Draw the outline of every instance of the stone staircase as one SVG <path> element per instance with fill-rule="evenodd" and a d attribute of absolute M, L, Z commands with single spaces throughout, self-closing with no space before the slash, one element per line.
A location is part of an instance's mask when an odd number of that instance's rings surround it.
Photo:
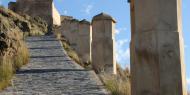
<path fill-rule="evenodd" d="M 99 79 L 94 72 L 90 70 L 86 70 L 80 66 L 70 59 L 66 53 L 66 52 L 62 47 L 60 42 L 56 40 L 57 39 L 53 36 L 42 36 L 38 37 L 27 37 L 26 41 L 30 50 L 30 54 L 31 56 L 29 64 L 28 64 L 19 70 L 16 74 L 12 81 L 12 85 L 0 93 L 0 95 L 108 95 L 108 93 L 104 87 Z"/>

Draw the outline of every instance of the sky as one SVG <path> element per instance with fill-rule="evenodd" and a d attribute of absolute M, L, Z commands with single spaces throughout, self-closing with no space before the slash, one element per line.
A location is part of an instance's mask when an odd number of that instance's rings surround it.
<path fill-rule="evenodd" d="M 127 1 L 129 0 L 54 0 L 55 5 L 58 10 L 61 13 L 59 14 L 65 15 L 72 16 L 78 19 L 83 20 L 81 19 L 86 19 L 90 21 L 93 17 L 94 16 L 102 12 L 104 12 L 110 15 L 114 18 L 115 18 L 117 22 L 116 25 L 116 34 L 115 32 L 116 38 L 116 50 L 117 56 L 116 54 L 117 61 L 123 68 L 131 66 L 130 65 L 130 52 L 129 48 L 130 38 L 130 33 L 131 29 L 130 22 L 130 7 Z M 190 10 L 190 0 L 182 0 L 183 4 L 182 8 L 183 26 L 183 31 L 185 47 L 185 56 L 186 70 L 188 87 L 189 91 L 190 89 L 190 58 L 188 58 L 190 55 Z M 7 7 L 8 2 L 11 1 L 16 1 L 14 0 L 0 0 L 0 5 L 6 6 Z"/>

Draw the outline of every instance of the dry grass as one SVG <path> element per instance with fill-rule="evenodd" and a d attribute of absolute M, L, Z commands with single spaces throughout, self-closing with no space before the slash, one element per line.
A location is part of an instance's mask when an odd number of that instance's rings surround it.
<path fill-rule="evenodd" d="M 113 75 L 104 74 L 100 76 L 100 77 L 103 82 L 105 86 L 108 90 L 109 91 L 110 91 L 112 95 L 131 95 L 130 92 L 131 94 L 130 89 L 131 91 L 130 86 L 130 80 L 128 79 L 122 79 L 118 77 Z"/>
<path fill-rule="evenodd" d="M 69 44 L 66 40 L 62 39 L 61 41 L 63 46 L 67 53 L 69 57 L 75 61 L 75 62 L 84 67 L 84 64 L 82 64 L 81 60 L 76 52 L 71 48 Z"/>
<path fill-rule="evenodd" d="M 100 74 L 100 78 L 104 84 L 105 86 L 108 90 L 109 91 L 113 94 L 111 95 L 131 95 L 131 91 L 130 80 L 130 72 L 128 68 L 124 69 L 121 68 L 119 64 L 117 64 L 117 75 L 113 75 L 102 73 L 104 74 Z"/>
<path fill-rule="evenodd" d="M 17 70 L 22 66 L 28 63 L 29 59 L 29 53 L 27 48 L 25 44 L 23 43 L 25 42 L 21 43 L 21 45 L 16 55 L 12 57 L 8 57 L 6 56 L 2 57 L 1 55 L 0 60 L 0 91 L 4 88 L 8 86 L 12 77 L 16 70 Z"/>
<path fill-rule="evenodd" d="M 11 78 L 13 74 L 13 69 L 11 60 L 5 57 L 1 57 L 0 60 L 0 90 L 1 90 L 7 86 L 8 86 Z"/>
<path fill-rule="evenodd" d="M 91 62 L 85 63 L 83 63 L 81 59 L 77 53 L 70 45 L 69 40 L 68 42 L 65 38 L 64 40 L 64 37 L 62 37 L 61 33 L 58 31 L 53 32 L 55 33 L 56 38 L 62 42 L 62 45 L 63 47 L 66 51 L 69 57 L 75 61 L 76 63 L 83 67 L 87 69 L 88 67 L 89 69 L 89 65 L 91 64 Z M 54 30 L 56 30 L 55 28 Z"/>
<path fill-rule="evenodd" d="M 25 43 L 23 41 L 21 44 L 21 47 L 20 47 L 16 56 L 14 56 L 13 61 L 14 63 L 13 64 L 15 71 L 19 69 L 21 69 L 19 68 L 28 63 L 29 59 L 29 52 Z"/>
<path fill-rule="evenodd" d="M 56 30 L 55 33 L 56 31 L 55 35 L 56 33 L 56 38 L 59 40 L 61 40 L 62 36 L 61 38 L 61 33 L 58 33 Z"/>

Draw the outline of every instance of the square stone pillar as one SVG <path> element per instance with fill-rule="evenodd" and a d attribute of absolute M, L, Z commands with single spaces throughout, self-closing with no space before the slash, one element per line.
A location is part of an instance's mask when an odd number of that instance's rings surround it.
<path fill-rule="evenodd" d="M 92 25 L 92 65 L 94 70 L 98 73 L 104 72 L 110 74 L 116 74 L 116 68 L 115 51 L 114 47 L 115 41 L 115 34 L 114 36 L 115 28 L 115 23 L 116 23 L 114 19 L 110 16 L 104 13 L 101 13 L 93 18 Z"/>
<path fill-rule="evenodd" d="M 78 53 L 83 62 L 84 63 L 89 64 L 91 61 L 91 50 L 92 34 L 92 30 L 91 23 L 84 19 L 85 20 L 80 21 L 79 25 L 79 29 L 78 38 L 79 36 L 78 42 L 79 50 L 78 48 L 79 53 Z"/>
<path fill-rule="evenodd" d="M 181 0 L 131 0 L 131 22 L 132 26 L 131 47 L 131 75 L 132 95 L 187 95 L 186 85 L 186 81 L 185 72 L 183 39 L 182 35 L 181 14 Z"/>

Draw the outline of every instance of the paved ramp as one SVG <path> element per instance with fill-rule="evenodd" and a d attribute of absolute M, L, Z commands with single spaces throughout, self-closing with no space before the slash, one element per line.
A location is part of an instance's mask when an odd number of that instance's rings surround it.
<path fill-rule="evenodd" d="M 40 37 L 28 37 L 26 41 L 27 41 L 28 47 L 30 50 L 31 60 L 30 58 L 30 63 L 22 68 L 21 70 L 17 72 L 14 78 L 12 83 L 13 85 L 9 87 L 2 92 L 1 91 L 0 95 L 107 95 L 107 93 L 102 84 L 97 77 L 93 71 L 86 70 L 71 60 L 63 49 L 59 41 L 56 40 L 55 37 L 51 36 L 42 36 Z"/>

